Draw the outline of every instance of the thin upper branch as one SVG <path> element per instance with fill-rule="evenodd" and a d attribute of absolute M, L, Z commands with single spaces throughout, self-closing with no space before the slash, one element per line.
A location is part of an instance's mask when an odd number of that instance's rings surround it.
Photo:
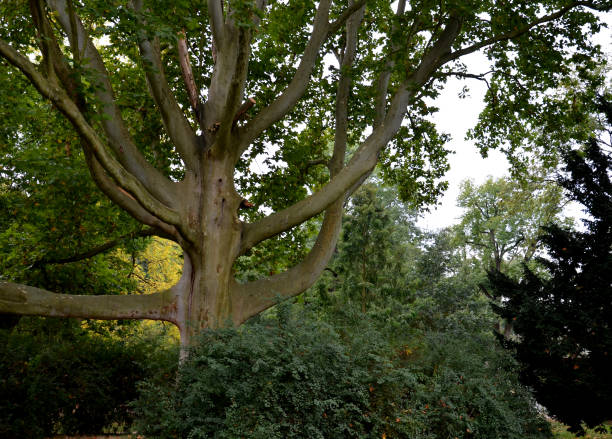
<path fill-rule="evenodd" d="M 173 306 L 174 297 L 171 290 L 145 295 L 83 295 L 57 294 L 46 290 L 20 284 L 8 282 L 0 282 L 0 313 L 11 313 L 23 315 L 33 315 L 55 317 L 67 317 L 88 318 L 108 320 L 121 319 L 145 319 L 174 321 Z"/>
<path fill-rule="evenodd" d="M 330 164 L 331 177 L 333 178 L 344 165 L 344 159 L 347 146 L 348 130 L 348 103 L 350 95 L 352 80 L 352 69 L 356 54 L 358 35 L 358 31 L 365 12 L 365 5 L 349 18 L 346 28 L 346 41 L 340 66 L 340 76 L 337 87 L 335 107 L 335 125 L 334 152 Z M 354 1 L 350 0 L 349 6 L 353 5 Z"/>
<path fill-rule="evenodd" d="M 332 35 L 338 31 L 347 21 L 353 14 L 363 8 L 366 4 L 366 0 L 358 0 L 360 1 L 355 1 L 350 4 L 335 21 L 329 24 L 328 32 L 328 36 Z"/>
<path fill-rule="evenodd" d="M 190 60 L 185 31 L 184 30 L 179 33 L 177 45 L 178 47 L 179 62 L 183 79 L 188 95 L 191 107 L 199 122 L 200 120 L 199 111 L 200 103 L 198 89 L 194 78 Z"/>
<path fill-rule="evenodd" d="M 488 88 L 490 88 L 490 84 L 486 77 L 486 75 L 494 73 L 494 71 L 493 70 L 480 74 L 476 74 L 465 72 L 458 72 L 452 71 L 443 73 L 443 76 L 454 76 L 460 78 L 465 78 L 474 79 L 485 82 Z"/>
<path fill-rule="evenodd" d="M 145 24 L 140 15 L 142 11 L 142 0 L 136 0 L 129 3 L 129 7 L 135 11 L 142 26 L 137 32 L 139 50 L 144 63 L 145 76 L 149 85 L 152 97 L 160 111 L 161 116 L 165 129 L 187 168 L 192 169 L 196 166 L 198 146 L 197 137 L 187 118 L 178 104 L 168 84 L 163 68 L 159 43 L 156 38 L 152 40 L 148 38 L 145 28 Z M 183 56 L 187 57 L 188 63 L 188 53 L 181 54 L 181 41 L 186 42 L 179 38 L 179 54 L 181 58 L 181 69 L 184 75 L 191 76 L 184 79 L 192 105 L 197 105 L 197 92 L 190 65 L 184 66 Z"/>
<path fill-rule="evenodd" d="M 64 264 L 76 262 L 91 258 L 95 256 L 103 253 L 116 247 L 127 240 L 139 237 L 143 237 L 158 236 L 161 232 L 150 227 L 142 230 L 137 230 L 121 236 L 117 238 L 95 247 L 85 252 L 75 254 L 68 257 L 59 258 L 47 257 L 38 260 L 32 265 L 39 266 L 53 264 Z"/>
<path fill-rule="evenodd" d="M 79 86 L 79 77 L 72 70 L 68 64 L 62 52 L 46 14 L 45 4 L 44 0 L 30 0 L 30 9 L 33 23 L 37 31 L 37 38 L 43 57 L 41 65 L 45 74 L 49 77 L 57 76 L 59 80 L 70 96 L 75 102 L 79 102 L 79 106 L 83 107 L 83 102 L 80 98 L 78 90 Z"/>
<path fill-rule="evenodd" d="M 581 1 L 574 1 L 557 11 L 551 14 L 543 16 L 536 20 L 525 25 L 504 33 L 499 34 L 472 45 L 445 55 L 441 61 L 445 63 L 474 52 L 488 46 L 501 41 L 513 39 L 522 35 L 528 32 L 533 28 L 539 25 L 558 19 L 570 10 L 579 6 L 583 6 L 599 10 L 601 9 L 591 2 Z"/>
<path fill-rule="evenodd" d="M 240 139 L 240 153 L 244 152 L 251 143 L 255 139 L 266 129 L 274 123 L 281 119 L 291 110 L 307 89 L 311 74 L 322 46 L 326 39 L 339 29 L 348 19 L 353 14 L 365 4 L 364 0 L 356 2 L 345 10 L 337 20 L 330 24 L 328 19 L 331 0 L 323 0 L 319 3 L 315 17 L 310 38 L 295 74 L 286 89 L 268 106 L 260 111 L 245 128 Z"/>
<path fill-rule="evenodd" d="M 380 74 L 377 81 L 377 88 L 375 104 L 375 116 L 373 126 L 376 128 L 381 124 L 385 116 L 386 104 L 387 102 L 388 88 L 392 70 L 395 64 L 394 58 L 388 56 L 383 70 Z M 406 0 L 400 0 L 397 7 L 396 14 L 397 18 L 405 13 Z M 398 49 L 398 42 L 392 42 L 391 47 L 392 53 Z M 397 31 L 397 24 L 393 23 L 391 31 L 391 35 L 394 35 Z M 417 20 L 413 21 L 413 28 L 416 26 Z"/>
<path fill-rule="evenodd" d="M 98 85 L 95 89 L 95 94 L 100 106 L 99 110 L 102 114 L 101 124 L 109 141 L 109 144 L 122 166 L 148 188 L 151 193 L 162 202 L 170 206 L 176 198 L 176 189 L 175 185 L 147 161 L 133 142 L 121 115 L 121 111 L 117 105 L 114 96 L 108 73 L 99 52 L 88 35 L 80 19 L 69 6 L 66 0 L 48 0 L 50 7 L 54 10 L 61 25 L 68 36 L 73 52 L 80 53 L 85 67 L 94 75 Z"/>

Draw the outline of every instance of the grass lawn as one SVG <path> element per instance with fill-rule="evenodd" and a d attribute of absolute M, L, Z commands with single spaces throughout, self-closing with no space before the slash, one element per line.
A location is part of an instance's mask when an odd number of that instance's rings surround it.
<path fill-rule="evenodd" d="M 607 433 L 599 433 L 589 429 L 584 437 L 579 437 L 572 433 L 567 431 L 567 426 L 553 420 L 551 424 L 552 426 L 553 434 L 555 439 L 612 439 L 612 425 L 607 425 Z M 52 439 L 143 439 L 142 436 L 134 434 L 130 434 L 124 435 L 111 436 L 107 435 L 93 436 L 56 436 Z"/>
<path fill-rule="evenodd" d="M 552 426 L 554 437 L 556 439 L 573 439 L 577 438 L 579 439 L 581 438 L 572 433 L 567 431 L 567 426 L 558 422 L 552 421 Z M 582 439 L 612 439 L 612 428 L 609 424 L 607 427 L 607 433 L 600 433 L 593 430 L 587 430 L 586 436 L 582 436 Z"/>

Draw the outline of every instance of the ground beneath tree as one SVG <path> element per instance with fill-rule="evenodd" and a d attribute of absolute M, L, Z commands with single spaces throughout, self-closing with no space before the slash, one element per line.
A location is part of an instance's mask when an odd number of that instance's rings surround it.
<path fill-rule="evenodd" d="M 552 421 L 551 426 L 552 424 L 553 435 L 555 439 L 612 439 L 612 422 L 606 422 L 605 425 L 608 431 L 604 433 L 599 432 L 589 429 L 583 437 L 579 437 L 572 433 L 567 431 L 567 426 L 556 421 Z"/>
<path fill-rule="evenodd" d="M 56 435 L 49 439 L 145 439 L 144 436 L 136 434 L 118 435 L 106 435 L 86 435 L 76 436 L 60 435 Z"/>

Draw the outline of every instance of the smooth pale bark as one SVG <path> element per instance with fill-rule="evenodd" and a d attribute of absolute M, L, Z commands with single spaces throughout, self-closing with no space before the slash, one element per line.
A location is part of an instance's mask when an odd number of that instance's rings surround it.
<path fill-rule="evenodd" d="M 52 29 L 44 15 L 42 0 L 33 1 L 33 21 L 39 33 L 43 60 L 39 66 L 0 39 L 0 56 L 21 71 L 47 100 L 68 119 L 82 140 L 88 167 L 97 186 L 113 201 L 139 221 L 152 227 L 154 233 L 175 240 L 184 250 L 184 267 L 180 281 L 169 290 L 148 296 L 71 296 L 6 282 L 0 283 L 0 313 L 109 319 L 144 318 L 167 320 L 177 324 L 185 346 L 200 329 L 240 323 L 274 304 L 277 297 L 291 297 L 304 291 L 318 278 L 333 253 L 340 230 L 343 200 L 366 179 L 377 162 L 379 153 L 399 131 L 407 111 L 422 87 L 448 62 L 492 44 L 522 35 L 534 27 L 558 18 L 583 2 L 577 2 L 507 33 L 496 35 L 453 51 L 465 17 L 451 15 L 436 33 L 415 70 L 407 71 L 389 96 L 391 63 L 387 63 L 376 82 L 375 116 L 373 130 L 345 165 L 351 86 L 350 70 L 356 55 L 365 2 L 352 0 L 336 21 L 329 22 L 331 0 L 319 0 L 309 41 L 287 88 L 243 126 L 237 123 L 244 113 L 245 91 L 252 34 L 260 19 L 254 16 L 252 29 L 233 24 L 230 1 L 208 0 L 208 12 L 213 38 L 214 64 L 206 101 L 200 106 L 194 79 L 189 73 L 187 46 L 181 43 L 182 68 L 192 107 L 203 114 L 197 118 L 203 133 L 197 134 L 179 105 L 165 77 L 158 43 L 142 34 L 137 35 L 140 54 L 151 93 L 169 137 L 185 164 L 185 179 L 174 183 L 149 164 L 131 139 L 116 102 L 105 65 L 76 12 L 66 0 L 47 0 L 47 6 L 55 11 L 63 32 Z M 243 152 L 271 125 L 282 120 L 305 94 L 324 43 L 341 29 L 345 32 L 341 71 L 336 89 L 334 152 L 329 163 L 330 181 L 317 192 L 289 207 L 248 225 L 237 217 L 243 199 L 234 188 L 235 165 Z M 302 262 L 283 273 L 242 285 L 236 282 L 232 268 L 236 258 L 260 242 L 296 226 L 325 210 L 325 217 L 314 246 Z M 79 71 L 73 71 L 60 52 L 58 41 L 68 41 L 74 57 L 87 62 L 97 83 L 95 108 L 101 117 L 100 128 L 85 116 L 86 99 L 78 95 Z M 140 2 L 135 0 L 129 4 L 138 14 Z M 397 14 L 401 14 L 406 2 L 399 0 Z M 256 5 L 264 10 L 266 1 L 258 0 Z"/>
<path fill-rule="evenodd" d="M 108 73 L 101 56 L 88 35 L 81 21 L 74 13 L 66 0 L 50 0 L 48 3 L 51 9 L 56 12 L 59 21 L 71 42 L 73 52 L 78 53 L 84 64 L 85 68 L 91 69 L 98 85 L 95 90 L 99 108 L 98 112 L 102 115 L 101 122 L 110 147 L 114 153 L 121 166 L 137 178 L 154 196 L 167 205 L 171 205 L 176 195 L 175 186 L 144 158 L 133 141 L 123 120 L 113 92 Z M 175 142 L 179 151 L 182 144 Z"/>
<path fill-rule="evenodd" d="M 159 293 L 144 295 L 85 295 L 57 294 L 41 289 L 25 285 L 6 282 L 0 282 L 0 309 L 4 313 L 12 313 L 24 315 L 40 315 L 58 317 L 72 317 L 102 319 L 132 319 L 175 320 L 176 310 L 176 302 L 173 297 L 172 289 Z"/>

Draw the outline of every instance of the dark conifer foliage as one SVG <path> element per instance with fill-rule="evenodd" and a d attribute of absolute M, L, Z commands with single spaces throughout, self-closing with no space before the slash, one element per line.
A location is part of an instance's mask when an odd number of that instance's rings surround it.
<path fill-rule="evenodd" d="M 571 151 L 565 157 L 565 176 L 558 181 L 567 191 L 570 198 L 584 205 L 591 218 L 584 220 L 586 230 L 582 232 L 567 230 L 555 225 L 548 226 L 542 240 L 550 257 L 539 260 L 548 270 L 549 276 L 539 277 L 525 266 L 523 278 L 517 282 L 500 273 L 489 273 L 496 295 L 508 298 L 501 307 L 494 305 L 494 310 L 502 317 L 513 321 L 515 336 L 501 341 L 505 346 L 515 350 L 516 357 L 522 366 L 522 381 L 534 389 L 537 400 L 547 408 L 549 413 L 570 426 L 572 430 L 582 432 L 582 423 L 592 427 L 612 418 L 612 184 L 610 180 L 611 159 L 605 143 L 592 138 L 582 151 Z M 612 125 L 612 105 L 603 99 L 599 108 L 607 116 L 608 125 Z"/>
<path fill-rule="evenodd" d="M 572 200 L 582 203 L 591 218 L 584 220 L 585 231 L 569 231 L 554 225 L 546 228 L 543 239 L 549 258 L 539 260 L 547 269 L 549 276 L 539 277 L 525 267 L 523 278 L 517 282 L 499 273 L 489 273 L 497 295 L 509 299 L 500 306 L 493 307 L 501 317 L 514 321 L 515 336 L 502 341 L 505 346 L 515 350 L 516 357 L 522 366 L 522 381 L 534 389 L 537 400 L 547 408 L 549 413 L 570 426 L 573 431 L 582 432 L 582 423 L 592 427 L 612 418 L 612 185 L 610 178 L 612 160 L 608 143 L 593 139 L 580 151 L 571 151 L 565 157 L 565 175 L 558 180 Z M 612 105 L 603 99 L 599 108 L 606 116 L 608 127 L 612 125 Z"/>

